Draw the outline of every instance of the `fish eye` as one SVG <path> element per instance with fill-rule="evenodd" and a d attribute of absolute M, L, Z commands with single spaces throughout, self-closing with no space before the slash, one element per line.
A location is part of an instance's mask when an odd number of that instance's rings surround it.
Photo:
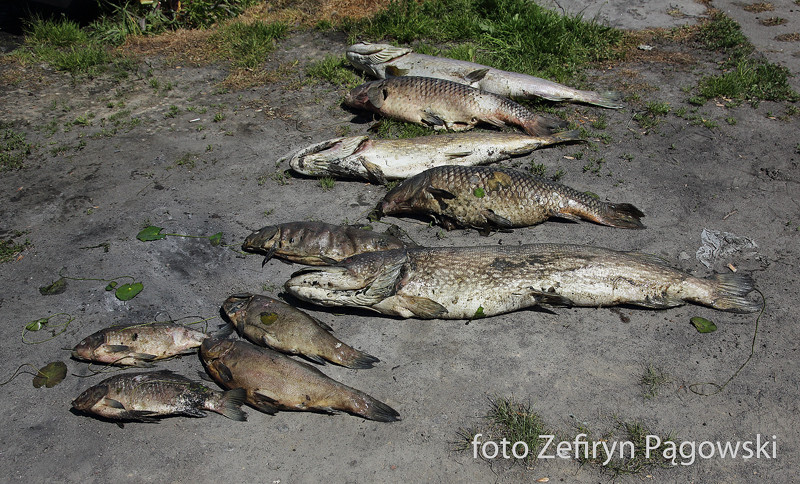
<path fill-rule="evenodd" d="M 290 237 L 289 239 L 289 243 L 294 243 L 294 237 Z"/>

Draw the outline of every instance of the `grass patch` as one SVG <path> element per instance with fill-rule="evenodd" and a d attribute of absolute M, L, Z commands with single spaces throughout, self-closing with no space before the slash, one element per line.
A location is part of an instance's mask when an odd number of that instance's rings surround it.
<path fill-rule="evenodd" d="M 422 40 L 434 43 L 461 44 L 453 46 L 442 54 L 455 58 L 482 63 L 496 68 L 540 76 L 560 82 L 575 80 L 582 67 L 591 62 L 618 58 L 625 34 L 620 30 L 583 20 L 580 16 L 563 16 L 525 0 L 431 0 L 420 2 L 409 0 L 397 0 L 390 3 L 387 8 L 368 19 L 344 22 L 342 27 L 349 35 L 351 42 L 358 39 L 375 41 L 388 40 L 403 43 Z"/>
<path fill-rule="evenodd" d="M 643 473 L 648 473 L 657 468 L 668 468 L 673 466 L 668 458 L 673 436 L 659 436 L 653 432 L 641 421 L 625 421 L 615 418 L 613 428 L 597 436 L 588 429 L 580 426 L 577 431 L 587 434 L 586 441 L 593 442 L 604 441 L 618 444 L 615 450 L 610 444 L 608 449 L 601 445 L 597 447 L 597 452 L 589 452 L 588 458 L 584 455 L 580 455 L 578 459 L 582 464 L 590 464 L 598 467 L 602 472 L 610 474 L 614 477 L 622 475 L 637 475 Z M 660 444 L 656 449 L 651 450 L 648 457 L 646 450 L 648 443 L 648 438 L 652 439 L 659 438 Z M 651 448 L 658 441 L 651 440 Z"/>
<path fill-rule="evenodd" d="M 31 154 L 33 148 L 32 144 L 26 142 L 26 135 L 15 131 L 9 127 L 5 129 L 0 123 L 0 172 L 20 168 L 23 166 L 25 158 Z"/>
<path fill-rule="evenodd" d="M 662 388 L 667 384 L 672 382 L 672 377 L 661 368 L 650 365 L 645 366 L 639 382 L 643 389 L 643 395 L 646 400 L 656 397 Z"/>
<path fill-rule="evenodd" d="M 15 242 L 14 239 L 21 236 L 26 232 L 15 232 L 13 237 L 6 240 L 0 240 L 0 263 L 5 263 L 14 259 L 20 253 L 31 246 L 30 240 L 26 238 L 24 242 L 20 243 Z"/>
<path fill-rule="evenodd" d="M 327 55 L 321 60 L 310 63 L 306 69 L 306 76 L 310 79 L 319 82 L 326 81 L 336 86 L 351 89 L 364 82 L 364 78 L 356 73 L 353 69 L 349 67 L 349 63 L 343 56 Z"/>
<path fill-rule="evenodd" d="M 426 127 L 412 123 L 385 118 L 382 118 L 372 129 L 378 138 L 384 139 L 405 138 L 411 138 L 435 134 L 432 130 Z"/>

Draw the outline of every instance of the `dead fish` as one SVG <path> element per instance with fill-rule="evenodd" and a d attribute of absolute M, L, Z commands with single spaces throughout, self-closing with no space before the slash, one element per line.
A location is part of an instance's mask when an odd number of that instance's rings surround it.
<path fill-rule="evenodd" d="M 355 108 L 369 110 L 388 117 L 424 125 L 437 129 L 460 131 L 471 129 L 481 121 L 497 127 L 515 125 L 531 136 L 550 136 L 555 128 L 563 127 L 567 123 L 548 120 L 533 113 L 517 103 L 506 98 L 459 83 L 445 80 L 422 77 L 403 76 L 368 82 L 351 90 L 345 97 L 345 105 Z"/>
<path fill-rule="evenodd" d="M 629 304 L 652 308 L 668 308 L 691 302 L 734 313 L 747 313 L 759 310 L 761 305 L 744 297 L 754 289 L 752 278 L 741 273 L 718 274 L 701 279 L 669 266 L 663 259 L 651 255 L 578 245 L 531 244 L 516 246 L 499 246 L 420 248 L 369 253 L 352 257 L 335 266 L 308 268 L 294 274 L 284 286 L 288 293 L 302 300 L 325 306 L 345 306 L 371 309 L 384 314 L 420 318 L 468 319 L 505 313 L 540 304 L 595 307 Z"/>
<path fill-rule="evenodd" d="M 533 225 L 552 217 L 589 220 L 599 224 L 621 228 L 644 228 L 639 219 L 645 215 L 631 204 L 607 203 L 563 185 L 509 169 L 479 166 L 475 167 L 443 166 L 433 168 L 406 180 L 386 194 L 380 205 L 380 211 L 386 215 L 414 213 L 434 215 L 448 230 L 460 226 L 476 228 L 486 233 L 492 229 L 508 229 Z"/>
<path fill-rule="evenodd" d="M 393 76 L 419 76 L 443 79 L 457 82 L 513 99 L 532 99 L 537 97 L 552 101 L 567 101 L 585 103 L 615 109 L 624 107 L 621 93 L 611 91 L 603 92 L 579 90 L 544 79 L 524 74 L 502 70 L 471 62 L 415 53 L 409 48 L 363 42 L 348 47 L 346 57 L 355 68 L 372 76 L 381 79 Z"/>
<path fill-rule="evenodd" d="M 310 265 L 321 265 L 334 263 L 357 253 L 406 247 L 404 242 L 393 236 L 346 225 L 334 225 L 321 222 L 291 222 L 264 227 L 248 236 L 242 246 L 243 250 L 265 254 L 264 264 L 273 256 L 290 261 Z"/>
<path fill-rule="evenodd" d="M 72 407 L 76 410 L 114 420 L 148 422 L 158 422 L 157 418 L 173 415 L 181 415 L 195 417 L 206 417 L 205 410 L 216 412 L 232 420 L 245 421 L 247 416 L 241 409 L 247 394 L 242 388 L 223 392 L 211 389 L 202 384 L 167 370 L 160 371 L 119 374 L 106 379 L 86 390 L 72 402 Z"/>
<path fill-rule="evenodd" d="M 244 388 L 247 393 L 247 402 L 256 409 L 272 415 L 281 409 L 324 412 L 343 411 L 376 421 L 387 422 L 399 420 L 399 414 L 387 405 L 360 391 L 342 384 L 328 377 L 312 366 L 266 348 L 258 347 L 247 342 L 215 338 L 203 341 L 200 354 L 210 376 L 224 388 Z"/>
<path fill-rule="evenodd" d="M 77 359 L 121 366 L 151 367 L 153 361 L 165 359 L 179 355 L 194 353 L 205 338 L 211 336 L 211 334 L 174 323 L 151 323 L 121 326 L 113 326 L 99 331 L 85 338 L 73 348 L 72 356 Z M 221 329 L 217 335 L 221 336 L 233 332 L 231 327 Z"/>
<path fill-rule="evenodd" d="M 407 139 L 370 139 L 366 136 L 335 138 L 311 145 L 285 157 L 281 161 L 288 159 L 292 169 L 302 174 L 314 176 L 329 175 L 348 178 L 359 178 L 384 185 L 388 180 L 404 179 L 436 166 L 446 165 L 473 166 L 487 164 L 527 154 L 539 148 L 558 143 L 573 141 L 581 141 L 579 131 L 575 130 L 542 137 L 530 136 L 518 133 L 496 132 L 449 133 Z"/>
<path fill-rule="evenodd" d="M 379 359 L 350 347 L 332 335 L 330 327 L 302 311 L 276 299 L 262 295 L 244 294 L 231 295 L 224 303 L 222 309 L 233 324 L 239 334 L 257 345 L 266 346 L 285 353 L 302 355 L 317 363 L 324 364 L 326 360 L 346 367 L 360 369 L 371 368 Z"/>

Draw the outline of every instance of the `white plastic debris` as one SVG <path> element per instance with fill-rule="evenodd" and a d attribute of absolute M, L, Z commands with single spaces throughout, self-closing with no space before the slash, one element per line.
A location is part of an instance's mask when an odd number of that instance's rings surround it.
<path fill-rule="evenodd" d="M 704 228 L 701 234 L 701 240 L 703 245 L 696 251 L 696 259 L 710 269 L 716 260 L 726 257 L 736 252 L 745 250 L 758 248 L 756 242 L 749 238 L 745 237 L 741 237 L 729 232 L 724 232 L 706 229 Z"/>

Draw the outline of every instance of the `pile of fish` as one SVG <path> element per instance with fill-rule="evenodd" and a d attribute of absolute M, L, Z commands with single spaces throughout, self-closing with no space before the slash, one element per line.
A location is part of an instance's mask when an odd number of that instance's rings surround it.
<path fill-rule="evenodd" d="M 353 89 L 346 97 L 345 105 L 441 130 L 464 131 L 483 123 L 499 128 L 516 126 L 525 133 L 499 132 L 444 133 L 410 139 L 382 140 L 359 136 L 333 138 L 300 149 L 279 160 L 301 174 L 361 179 L 380 184 L 404 179 L 384 196 L 375 209 L 380 216 L 410 215 L 429 216 L 444 227 L 476 229 L 482 234 L 534 225 L 553 217 L 585 220 L 615 228 L 642 229 L 643 212 L 630 203 L 610 203 L 584 192 L 514 170 L 487 165 L 558 143 L 582 141 L 577 131 L 556 132 L 567 123 L 540 116 L 511 100 L 535 97 L 620 108 L 619 95 L 574 89 L 542 79 L 467 62 L 413 53 L 412 49 L 360 42 L 348 48 L 346 55 L 354 67 L 377 78 Z M 289 296 L 321 306 L 362 308 L 397 317 L 467 319 L 492 316 L 539 305 L 599 307 L 624 304 L 663 309 L 691 302 L 734 313 L 755 312 L 762 306 L 746 297 L 755 288 L 750 276 L 736 273 L 699 278 L 672 267 L 657 256 L 580 245 L 534 244 L 516 246 L 422 247 L 392 235 L 353 226 L 311 222 L 289 222 L 264 227 L 247 236 L 241 248 L 264 256 L 262 267 L 273 257 L 310 266 L 295 272 L 283 287 Z M 381 360 L 333 337 L 329 326 L 285 302 L 262 295 L 246 293 L 228 296 L 220 309 L 230 324 L 211 333 L 168 322 L 106 328 L 83 339 L 73 350 L 74 359 L 123 367 L 151 367 L 161 360 L 197 352 L 209 378 L 224 390 L 216 390 L 165 369 L 114 375 L 85 390 L 72 404 L 75 410 L 117 422 L 133 421 L 154 422 L 171 414 L 205 418 L 207 410 L 237 421 L 246 421 L 243 404 L 271 415 L 279 410 L 340 411 L 381 422 L 399 421 L 399 412 L 369 395 L 329 378 L 316 367 L 293 356 L 318 364 L 331 363 L 353 369 L 370 369 Z M 242 339 L 230 339 L 234 329 Z"/>

